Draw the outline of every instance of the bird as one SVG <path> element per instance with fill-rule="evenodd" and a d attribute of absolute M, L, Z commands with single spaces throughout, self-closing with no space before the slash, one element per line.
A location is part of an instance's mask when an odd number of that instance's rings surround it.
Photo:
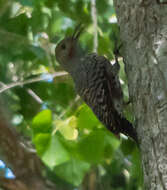
<path fill-rule="evenodd" d="M 79 43 L 79 37 L 83 30 L 83 26 L 78 25 L 75 29 L 72 35 L 66 37 L 58 43 L 55 49 L 55 56 L 58 62 L 63 68 L 66 71 L 70 74 L 74 82 L 76 91 L 87 105 L 91 108 L 94 113 L 101 123 L 110 131 L 118 137 L 121 133 L 131 138 L 137 142 L 137 134 L 135 129 L 132 124 L 123 116 L 123 103 L 124 105 L 123 97 L 123 93 L 120 82 L 119 77 L 119 71 L 120 67 L 117 56 L 115 56 L 116 63 L 113 66 L 105 56 L 99 55 L 96 53 L 88 53 L 83 51 Z"/>

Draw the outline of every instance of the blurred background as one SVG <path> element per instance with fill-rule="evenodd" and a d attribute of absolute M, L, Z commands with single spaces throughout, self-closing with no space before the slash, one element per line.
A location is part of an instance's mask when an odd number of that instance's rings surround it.
<path fill-rule="evenodd" d="M 0 97 L 3 98 L 4 104 L 10 115 L 10 119 L 13 127 L 28 143 L 32 144 L 40 158 L 46 167 L 43 172 L 46 178 L 57 184 L 59 190 L 138 190 L 142 189 L 143 180 L 139 152 L 134 142 L 122 135 L 120 140 L 106 130 L 94 115 L 87 105 L 82 102 L 75 92 L 73 82 L 69 75 L 64 72 L 55 59 L 54 51 L 57 43 L 66 36 L 71 34 L 78 23 L 84 23 L 85 29 L 80 39 L 81 46 L 88 52 L 96 51 L 99 55 L 104 55 L 114 64 L 114 48 L 120 43 L 119 36 L 119 30 L 112 0 L 26 0 L 0 0 Z M 4 176 L 7 178 L 15 178 L 14 174 L 0 154 L 0 176 Z M 120 73 L 120 78 L 126 102 L 128 99 L 128 91 L 123 62 L 120 57 L 121 70 Z M 134 123 L 131 105 L 125 108 L 125 114 L 128 119 Z"/>

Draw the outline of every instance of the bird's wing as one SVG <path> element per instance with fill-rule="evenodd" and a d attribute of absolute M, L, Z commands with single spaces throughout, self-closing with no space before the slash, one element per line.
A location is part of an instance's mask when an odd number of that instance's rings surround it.
<path fill-rule="evenodd" d="M 135 130 L 130 122 L 125 118 L 121 114 L 122 110 L 123 95 L 121 87 L 117 73 L 112 72 L 112 65 L 110 65 L 110 63 L 105 57 L 96 55 L 97 54 L 92 54 L 86 59 L 85 60 L 85 69 L 87 73 L 87 77 L 86 87 L 83 92 L 82 97 L 84 100 L 91 108 L 99 120 L 112 132 L 118 136 L 120 132 L 132 138 L 137 142 L 137 135 Z"/>
<path fill-rule="evenodd" d="M 101 122 L 110 130 L 115 133 L 117 133 L 116 124 L 116 117 L 118 117 L 117 111 L 115 109 L 113 101 L 114 94 L 115 86 L 115 81 L 111 79 L 114 79 L 114 75 L 112 72 L 110 76 L 109 77 L 106 65 L 106 63 L 109 64 L 109 62 L 105 57 L 99 56 L 95 54 L 94 54 L 89 55 L 85 60 L 85 69 L 87 73 L 87 84 L 82 94 L 82 97 L 87 104 L 91 107 L 93 111 Z"/>

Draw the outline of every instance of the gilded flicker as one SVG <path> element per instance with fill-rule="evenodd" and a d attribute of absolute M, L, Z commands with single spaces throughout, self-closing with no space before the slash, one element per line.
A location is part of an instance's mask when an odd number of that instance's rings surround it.
<path fill-rule="evenodd" d="M 110 61 L 106 58 L 95 53 L 85 54 L 79 45 L 78 40 L 81 32 L 81 28 L 77 27 L 74 32 L 73 35 L 65 38 L 58 44 L 55 50 L 56 58 L 59 63 L 72 77 L 75 84 L 76 91 L 85 102 L 92 110 L 97 117 L 107 128 L 109 130 L 117 136 L 121 133 L 125 134 L 133 139 L 137 142 L 137 136 L 135 130 L 132 125 L 123 115 L 123 94 L 118 74 L 120 67 L 117 58 L 115 64 L 111 65 Z"/>

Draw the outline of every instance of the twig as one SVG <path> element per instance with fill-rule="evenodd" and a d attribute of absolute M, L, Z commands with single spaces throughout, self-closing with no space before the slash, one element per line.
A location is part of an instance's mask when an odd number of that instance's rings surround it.
<path fill-rule="evenodd" d="M 76 101 L 77 103 L 80 98 L 80 97 L 81 96 L 77 95 L 73 102 L 69 105 L 67 109 L 63 112 L 62 111 L 61 115 L 58 117 L 61 118 L 76 104 Z"/>
<path fill-rule="evenodd" d="M 98 38 L 97 23 L 97 15 L 96 4 L 96 0 L 91 0 L 91 12 L 93 24 L 94 30 L 94 52 L 98 53 L 97 52 L 98 46 Z"/>
<path fill-rule="evenodd" d="M 54 74 L 44 77 L 38 77 L 31 79 L 29 79 L 25 81 L 21 81 L 9 84 L 5 84 L 5 87 L 4 84 L 2 88 L 0 88 L 0 93 L 1 93 L 9 89 L 13 88 L 17 86 L 23 86 L 27 84 L 38 82 L 47 80 L 51 78 L 51 77 L 54 78 L 56 77 L 68 75 L 68 73 L 66 72 L 55 72 Z"/>
<path fill-rule="evenodd" d="M 68 107 L 64 112 L 63 111 L 59 117 L 58 115 L 58 119 L 60 119 L 61 120 L 64 115 L 76 104 L 76 101 L 77 103 L 80 98 L 80 97 L 78 94 L 75 99 Z M 58 130 L 58 128 L 55 128 L 52 133 L 53 136 Z"/>
<path fill-rule="evenodd" d="M 27 93 L 31 96 L 40 104 L 44 103 L 43 102 L 43 101 L 32 89 L 28 88 L 26 88 Z M 8 85 L 6 85 L 2 82 L 0 80 L 0 84 L 3 88 L 7 86 Z"/>
<path fill-rule="evenodd" d="M 43 100 L 31 89 L 30 88 L 26 89 L 27 93 L 33 97 L 39 104 L 43 104 Z"/>

